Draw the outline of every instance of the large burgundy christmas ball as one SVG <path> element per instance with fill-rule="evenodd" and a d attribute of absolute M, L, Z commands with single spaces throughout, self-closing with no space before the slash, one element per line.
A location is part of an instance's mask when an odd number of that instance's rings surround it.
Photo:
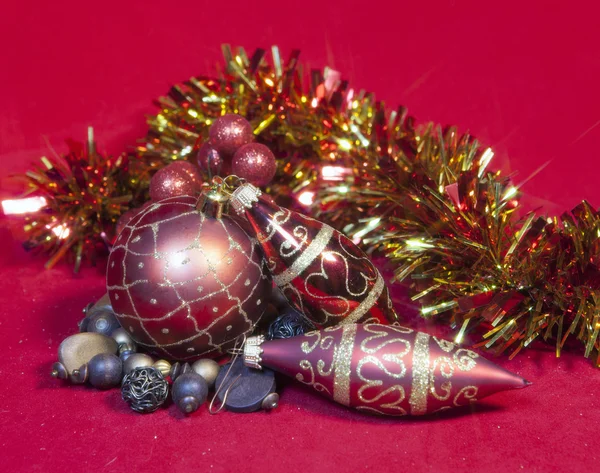
<path fill-rule="evenodd" d="M 115 231 L 116 229 L 115 238 L 119 235 L 123 229 L 136 215 L 152 204 L 152 201 L 147 201 L 140 207 L 130 209 L 121 215 L 117 222 Z"/>
<path fill-rule="evenodd" d="M 201 192 L 202 186 L 201 178 L 197 169 L 193 164 L 185 161 L 176 161 L 161 169 L 152 177 L 149 190 L 152 201 L 157 202 L 170 197 L 182 196 L 186 195 L 191 196 L 196 196 Z"/>
<path fill-rule="evenodd" d="M 266 308 L 271 282 L 267 272 L 263 270 L 263 261 L 256 244 L 230 216 L 218 219 L 204 215 L 196 209 L 197 198 L 185 196 L 167 199 L 151 205 L 134 217 L 125 227 L 117 239 L 109 258 L 107 274 L 107 288 L 112 306 L 121 324 L 136 342 L 148 350 L 168 359 L 188 360 L 202 356 L 217 356 L 232 345 L 237 337 L 252 330 Z"/>

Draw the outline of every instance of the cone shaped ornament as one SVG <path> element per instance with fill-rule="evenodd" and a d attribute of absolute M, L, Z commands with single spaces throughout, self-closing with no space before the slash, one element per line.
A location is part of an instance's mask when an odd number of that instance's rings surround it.
<path fill-rule="evenodd" d="M 243 184 L 232 193 L 230 204 L 238 214 L 244 214 L 250 223 L 265 254 L 269 269 L 273 275 L 273 280 L 289 301 L 318 327 L 324 327 L 361 322 L 374 322 L 386 324 L 397 320 L 384 279 L 366 255 L 349 239 L 328 225 L 277 205 L 268 198 L 261 196 L 260 190 L 249 184 Z"/>
<path fill-rule="evenodd" d="M 262 336 L 249 338 L 244 348 L 244 360 L 247 365 L 256 368 L 266 367 L 294 378 L 339 403 L 369 413 L 395 416 L 428 414 L 464 405 L 500 391 L 525 387 L 530 384 L 522 378 L 501 368 L 472 351 L 421 332 L 394 325 L 366 324 L 348 324 L 311 332 L 297 337 L 267 341 Z"/>

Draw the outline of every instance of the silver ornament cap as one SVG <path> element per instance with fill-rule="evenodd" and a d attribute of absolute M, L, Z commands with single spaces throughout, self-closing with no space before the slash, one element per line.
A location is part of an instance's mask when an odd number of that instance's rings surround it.
<path fill-rule="evenodd" d="M 237 214 L 242 214 L 247 209 L 252 208 L 254 203 L 258 202 L 258 197 L 263 194 L 260 189 L 249 183 L 244 183 L 231 194 L 230 201 L 230 205 Z"/>
<path fill-rule="evenodd" d="M 245 365 L 252 368 L 262 370 L 262 365 L 261 367 L 263 350 L 261 347 L 265 340 L 265 337 L 262 335 L 250 337 L 246 340 L 243 351 L 243 360 Z"/>

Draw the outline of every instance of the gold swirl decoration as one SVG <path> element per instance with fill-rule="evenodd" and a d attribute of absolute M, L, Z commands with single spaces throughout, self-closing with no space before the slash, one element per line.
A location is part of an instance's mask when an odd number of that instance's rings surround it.
<path fill-rule="evenodd" d="M 449 355 L 447 356 L 440 356 L 433 360 L 432 367 L 430 373 L 430 386 L 429 391 L 432 396 L 439 401 L 446 401 L 451 398 L 453 386 L 451 381 L 456 371 L 468 372 L 474 369 L 477 363 L 476 360 L 479 355 L 471 350 L 459 348 L 452 343 L 445 340 L 441 340 L 436 337 L 432 337 L 441 350 Z M 475 386 L 468 386 L 461 389 L 453 398 L 453 403 L 456 407 L 463 404 L 457 404 L 462 396 L 466 401 L 475 400 L 478 390 Z M 435 381 L 440 377 L 446 380 L 437 389 Z M 455 348 L 457 350 L 452 353 Z"/>
<path fill-rule="evenodd" d="M 329 334 L 333 332 L 341 330 L 341 326 L 327 328 L 323 331 L 314 331 L 306 333 L 304 337 L 309 340 L 302 341 L 301 349 L 304 354 L 310 354 L 318 348 L 325 353 L 329 352 L 333 348 L 333 355 L 331 359 L 329 368 L 327 368 L 328 361 L 325 361 L 323 356 L 319 357 L 316 364 L 316 370 L 319 375 L 326 378 L 334 374 L 336 363 L 339 358 L 338 353 L 338 346 L 334 344 L 335 340 L 334 336 Z M 296 379 L 304 384 L 311 386 L 316 390 L 320 392 L 324 392 L 335 397 L 335 380 L 334 383 L 334 394 L 323 384 L 316 381 L 315 369 L 311 361 L 304 359 L 299 362 L 299 368 L 310 373 L 307 381 L 303 373 L 296 373 Z"/>
<path fill-rule="evenodd" d="M 386 326 L 373 324 L 363 326 L 365 332 L 370 334 L 360 344 L 360 351 L 365 354 L 357 363 L 356 374 L 362 383 L 357 392 L 358 399 L 363 405 L 355 406 L 359 410 L 368 411 L 373 413 L 397 416 L 407 415 L 407 408 L 400 406 L 406 399 L 406 391 L 401 381 L 408 382 L 405 359 L 412 351 L 411 337 L 405 335 L 413 335 L 413 330 L 400 326 Z M 394 384 L 382 391 L 373 393 L 373 388 L 378 388 L 384 385 L 384 379 L 390 378 L 401 380 L 398 384 Z M 391 345 L 395 346 L 393 352 L 380 354 L 381 350 Z M 376 376 L 373 375 L 373 368 L 377 368 Z M 389 337 L 394 334 L 398 334 L 398 336 Z"/>

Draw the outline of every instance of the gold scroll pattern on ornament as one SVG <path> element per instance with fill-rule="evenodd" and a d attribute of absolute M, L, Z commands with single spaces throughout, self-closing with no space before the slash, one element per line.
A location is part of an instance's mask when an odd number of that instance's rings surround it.
<path fill-rule="evenodd" d="M 436 412 L 463 405 L 468 402 L 476 400 L 478 388 L 472 385 L 465 386 L 454 394 L 453 389 L 452 378 L 456 372 L 469 372 L 476 367 L 478 355 L 473 351 L 458 347 L 451 342 L 433 337 L 423 333 L 417 333 L 413 355 L 413 377 L 410 403 L 412 415 L 421 415 L 431 412 Z M 435 411 L 428 410 L 428 397 L 448 403 Z M 432 339 L 442 351 L 443 355 L 431 358 L 429 351 L 430 338 Z"/>
<path fill-rule="evenodd" d="M 300 360 L 299 366 L 303 372 L 296 374 L 296 379 L 333 398 L 338 403 L 373 413 L 400 416 L 409 414 L 420 415 L 428 413 L 428 399 L 446 402 L 438 411 L 462 405 L 476 399 L 478 387 L 469 385 L 460 389 L 457 393 L 453 393 L 452 378 L 457 371 L 468 372 L 475 368 L 478 355 L 473 351 L 457 347 L 452 343 L 405 327 L 374 324 L 357 325 L 353 324 L 328 328 L 324 330 L 307 333 L 301 347 L 303 353 L 310 354 L 317 350 L 322 354 L 314 365 L 309 359 Z M 433 340 L 444 354 L 431 359 L 429 345 Z M 359 383 L 353 399 L 351 395 L 351 380 Z M 353 356 L 357 339 L 362 339 L 359 344 L 359 356 Z M 399 382 L 390 385 L 390 378 Z M 357 337 L 357 330 L 364 332 Z"/>
<path fill-rule="evenodd" d="M 324 393 L 335 398 L 335 390 L 334 381 L 330 382 L 328 387 L 317 379 L 325 380 L 332 376 L 336 370 L 336 364 L 338 361 L 339 344 L 335 344 L 335 335 L 331 333 L 343 330 L 341 326 L 326 328 L 322 331 L 316 331 L 308 332 L 303 336 L 307 339 L 301 345 L 301 349 L 304 354 L 312 354 L 317 348 L 326 354 L 333 348 L 333 356 L 327 361 L 320 357 L 315 366 L 309 359 L 304 359 L 299 362 L 299 367 L 307 373 L 297 373 L 296 378 L 298 381 L 313 387 L 316 391 Z M 316 378 L 318 373 L 320 378 Z"/>

